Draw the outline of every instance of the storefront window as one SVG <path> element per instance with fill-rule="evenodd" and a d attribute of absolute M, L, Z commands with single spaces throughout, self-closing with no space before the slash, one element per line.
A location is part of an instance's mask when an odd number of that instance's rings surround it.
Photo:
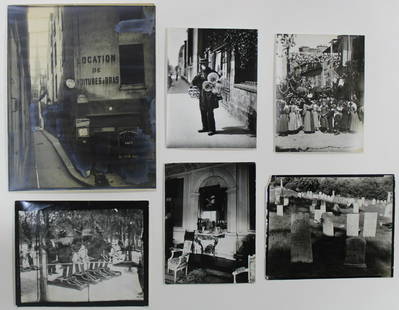
<path fill-rule="evenodd" d="M 119 45 L 120 61 L 120 67 L 121 85 L 131 85 L 144 84 L 144 61 L 143 44 L 132 44 L 130 45 Z"/>

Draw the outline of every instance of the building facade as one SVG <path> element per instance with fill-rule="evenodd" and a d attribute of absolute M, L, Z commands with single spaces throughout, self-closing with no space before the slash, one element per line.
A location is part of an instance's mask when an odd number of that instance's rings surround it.
<path fill-rule="evenodd" d="M 8 13 L 8 51 L 7 76 L 8 124 L 9 142 L 8 146 L 9 154 L 8 162 L 9 172 L 9 189 L 16 189 L 29 187 L 36 182 L 33 174 L 34 160 L 35 156 L 32 145 L 32 137 L 30 116 L 31 94 L 31 87 L 29 61 L 29 43 L 27 17 L 27 7 L 10 6 Z"/>
<path fill-rule="evenodd" d="M 69 154 L 75 166 L 82 175 L 87 176 L 93 168 L 98 173 L 116 173 L 129 183 L 138 183 L 155 184 L 155 178 L 145 176 L 155 174 L 155 6 L 119 6 L 56 6 L 49 20 L 49 44 L 47 74 L 47 93 L 45 113 L 45 128 L 59 138 Z M 94 164 L 92 158 L 102 152 L 102 158 L 97 157 Z M 143 170 L 144 177 L 137 172 L 138 167 Z M 68 81 L 74 86 L 67 86 Z"/>

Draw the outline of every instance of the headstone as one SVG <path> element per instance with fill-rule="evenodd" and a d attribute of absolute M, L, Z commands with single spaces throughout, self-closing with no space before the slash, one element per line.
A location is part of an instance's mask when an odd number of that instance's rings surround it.
<path fill-rule="evenodd" d="M 270 189 L 269 194 L 269 202 L 271 203 L 275 203 L 276 201 L 275 189 Z"/>
<path fill-rule="evenodd" d="M 351 237 L 346 239 L 346 252 L 345 263 L 343 264 L 347 265 L 360 268 L 365 268 L 367 267 L 365 263 L 366 247 L 366 241 L 363 239 L 359 237 Z"/>
<path fill-rule="evenodd" d="M 332 213 L 328 212 L 329 213 L 325 213 L 322 215 L 323 223 L 323 234 L 327 236 L 334 236 L 334 227 L 332 219 Z"/>
<path fill-rule="evenodd" d="M 291 263 L 312 263 L 313 261 L 312 245 L 311 240 L 311 231 L 309 223 L 309 213 L 291 213 L 291 252 Z"/>
<path fill-rule="evenodd" d="M 388 192 L 387 197 L 387 203 L 390 203 L 391 202 L 392 192 Z"/>
<path fill-rule="evenodd" d="M 284 214 L 283 209 L 283 205 L 277 205 L 277 216 L 283 216 Z"/>
<path fill-rule="evenodd" d="M 388 218 L 392 219 L 393 213 L 393 207 L 392 203 L 389 203 L 385 206 L 384 217 L 388 217 Z"/>
<path fill-rule="evenodd" d="M 376 200 L 375 197 L 372 201 L 372 205 L 376 205 Z"/>
<path fill-rule="evenodd" d="M 316 208 L 317 204 L 317 200 L 313 199 L 315 200 L 312 200 L 312 206 Z"/>
<path fill-rule="evenodd" d="M 283 203 L 284 206 L 288 206 L 289 204 L 289 198 L 287 197 L 285 197 Z"/>
<path fill-rule="evenodd" d="M 362 197 L 361 200 L 361 201 L 364 206 L 365 202 L 365 197 Z"/>
<path fill-rule="evenodd" d="M 378 213 L 374 212 L 367 212 L 365 213 L 364 214 L 363 234 L 363 237 L 375 237 L 376 234 L 377 222 Z"/>
<path fill-rule="evenodd" d="M 357 202 L 356 201 L 353 205 L 353 213 L 359 213 L 359 203 Z"/>
<path fill-rule="evenodd" d="M 321 219 L 323 212 L 320 210 L 315 210 L 314 213 L 314 219 L 316 222 L 320 222 L 321 220 Z"/>
<path fill-rule="evenodd" d="M 347 214 L 347 218 L 346 233 L 347 236 L 356 237 L 358 236 L 359 232 L 359 214 Z"/>
<path fill-rule="evenodd" d="M 281 201 L 281 192 L 276 190 L 275 193 L 275 204 L 279 204 Z"/>
<path fill-rule="evenodd" d="M 326 201 L 322 201 L 321 204 L 320 209 L 322 213 L 325 213 L 326 211 Z"/>

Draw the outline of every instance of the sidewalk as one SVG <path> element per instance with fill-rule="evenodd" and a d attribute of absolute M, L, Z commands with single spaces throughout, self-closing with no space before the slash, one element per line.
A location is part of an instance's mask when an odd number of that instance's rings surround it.
<path fill-rule="evenodd" d="M 363 132 L 353 133 L 341 133 L 337 135 L 330 133 L 323 133 L 319 131 L 311 134 L 306 134 L 302 131 L 296 134 L 285 136 L 275 136 L 275 147 L 277 152 L 362 152 L 363 148 Z"/>
<path fill-rule="evenodd" d="M 256 148 L 256 137 L 250 134 L 245 125 L 231 116 L 222 106 L 214 110 L 216 125 L 216 134 L 208 137 L 207 133 L 198 133 L 198 130 L 202 128 L 201 118 L 198 99 L 191 98 L 187 92 L 189 85 L 182 78 L 178 81 L 174 81 L 171 88 L 169 88 L 167 98 L 167 128 L 166 141 L 167 147 L 178 148 Z"/>
<path fill-rule="evenodd" d="M 57 138 L 44 129 L 42 130 L 41 130 L 43 134 L 53 146 L 69 173 L 73 178 L 84 185 L 92 187 L 93 186 L 95 186 L 95 179 L 93 175 L 90 175 L 90 176 L 86 178 L 81 175 L 75 168 L 72 162 L 69 158 L 61 144 Z"/>

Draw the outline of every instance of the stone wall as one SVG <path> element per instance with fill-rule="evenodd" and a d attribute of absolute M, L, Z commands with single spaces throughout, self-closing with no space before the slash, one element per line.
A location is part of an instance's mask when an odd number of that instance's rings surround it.
<path fill-rule="evenodd" d="M 256 132 L 256 126 L 257 104 L 257 89 L 256 84 L 233 84 L 230 88 L 230 92 L 229 96 L 224 96 L 223 105 L 228 112 L 235 118 L 239 120 L 244 123 L 247 129 L 254 133 Z"/>

